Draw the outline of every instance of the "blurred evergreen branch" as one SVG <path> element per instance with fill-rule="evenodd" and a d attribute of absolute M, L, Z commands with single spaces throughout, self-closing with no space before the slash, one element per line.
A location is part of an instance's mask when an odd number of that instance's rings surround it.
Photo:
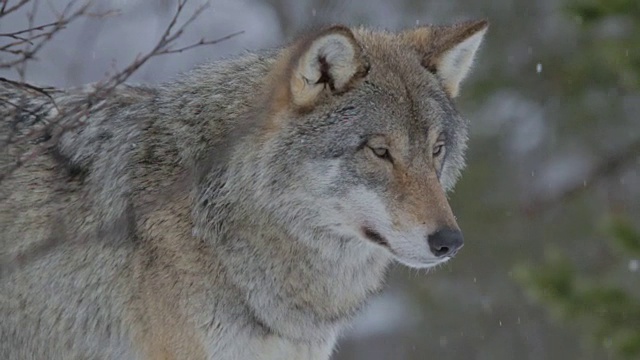
<path fill-rule="evenodd" d="M 575 69 L 574 78 L 590 79 L 590 76 L 582 77 L 588 73 L 599 74 L 598 82 L 606 84 L 613 80 L 618 87 L 627 90 L 638 90 L 640 86 L 640 48 L 638 47 L 640 30 L 640 1 L 634 0 L 571 0 L 570 4 L 566 8 L 569 13 L 580 20 L 588 34 L 585 49 L 589 52 L 574 63 Z M 617 19 L 619 23 L 626 25 L 623 31 L 605 35 L 597 34 L 590 30 L 602 30 L 599 26 L 611 19 Z"/>
<path fill-rule="evenodd" d="M 598 342 L 608 348 L 616 355 L 624 359 L 637 359 L 640 355 L 640 297 L 620 285 L 603 284 L 596 276 L 587 277 L 580 275 L 570 260 L 557 249 L 548 249 L 546 263 L 536 266 L 521 266 L 516 269 L 516 277 L 528 290 L 534 299 L 548 306 L 555 316 L 568 321 L 579 321 L 582 329 Z M 630 264 L 638 260 L 628 257 L 640 257 L 640 232 L 632 227 L 629 222 L 614 218 L 607 227 L 607 232 L 612 234 L 614 240 L 611 244 L 611 251 L 618 250 L 620 261 L 631 260 Z M 638 283 L 639 279 L 630 279 Z"/>
<path fill-rule="evenodd" d="M 640 18 L 640 2 L 633 0 L 579 0 L 569 4 L 567 7 L 568 12 L 580 17 L 585 23 L 589 23 L 603 19 L 609 16 L 628 16 L 636 18 Z"/>
<path fill-rule="evenodd" d="M 612 220 L 608 227 L 609 232 L 613 234 L 617 246 L 621 249 L 623 253 L 640 258 L 640 235 L 629 223 L 616 218 L 617 219 Z"/>
<path fill-rule="evenodd" d="M 580 330 L 610 351 L 618 359 L 640 359 L 640 287 L 640 232 L 630 221 L 612 217 L 605 227 L 605 232 L 611 239 L 601 256 L 614 259 L 602 273 L 587 275 L 559 249 L 547 249 L 545 263 L 534 266 L 519 266 L 516 271 L 517 279 L 537 301 L 547 306 L 555 316 L 566 321 L 577 321 Z M 567 93 L 580 98 L 587 87 L 595 85 L 605 88 L 616 88 L 622 92 L 633 93 L 640 92 L 640 0 L 571 0 L 566 9 L 573 16 L 578 18 L 583 26 L 584 34 L 580 39 L 584 52 L 570 61 L 560 70 Z M 616 173 L 623 167 L 636 163 L 640 155 L 640 137 L 613 157 L 605 158 L 601 164 L 595 166 L 586 182 L 591 183 Z M 539 211 L 585 190 L 582 182 L 550 197 L 540 200 L 531 206 Z M 606 32 L 602 29 L 613 20 L 623 31 Z"/>

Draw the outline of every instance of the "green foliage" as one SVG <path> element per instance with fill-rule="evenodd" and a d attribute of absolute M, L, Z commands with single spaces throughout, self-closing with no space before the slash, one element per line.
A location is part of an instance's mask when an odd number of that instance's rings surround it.
<path fill-rule="evenodd" d="M 616 244 L 623 252 L 640 258 L 640 234 L 634 230 L 630 223 L 617 219 L 612 220 L 608 227 L 609 232 L 613 234 L 616 241 Z"/>
<path fill-rule="evenodd" d="M 576 17 L 585 26 L 581 29 L 586 33 L 585 40 L 581 56 L 571 63 L 569 68 L 573 68 L 568 75 L 577 82 L 593 80 L 602 85 L 617 86 L 622 89 L 629 90 L 637 90 L 640 86 L 640 47 L 636 44 L 640 43 L 640 1 L 634 0 L 573 0 L 567 8 L 570 14 Z M 614 31 L 602 31 L 609 19 L 614 19 L 618 30 Z M 589 73 L 598 75 L 595 79 Z"/>
<path fill-rule="evenodd" d="M 523 266 L 518 268 L 516 274 L 519 281 L 525 285 L 535 299 L 549 306 L 556 316 L 564 320 L 579 321 L 582 326 L 597 342 L 604 345 L 621 358 L 628 359 L 637 359 L 640 355 L 640 297 L 621 285 L 603 284 L 600 278 L 595 276 L 587 277 L 579 274 L 572 262 L 557 249 L 551 249 L 547 251 L 546 263 L 541 266 Z M 610 244 L 613 251 L 617 250 L 620 262 L 628 261 L 640 255 L 640 232 L 636 231 L 628 222 L 616 219 L 607 226 L 608 232 L 611 233 L 614 241 Z M 630 279 L 638 284 L 640 280 L 635 276 Z"/>
<path fill-rule="evenodd" d="M 623 359 L 640 359 L 640 270 L 634 270 L 628 265 L 630 261 L 640 261 L 640 233 L 630 221 L 614 217 L 605 227 L 607 246 L 598 256 L 604 259 L 605 266 L 598 266 L 597 271 L 588 272 L 597 266 L 591 264 L 577 264 L 556 248 L 546 249 L 545 261 L 542 265 L 518 267 L 516 276 L 533 298 L 547 306 L 558 319 L 577 323 L 578 329 L 603 346 L 612 354 Z M 571 94 L 579 99 L 588 87 L 607 88 L 616 88 L 624 92 L 637 93 L 640 87 L 640 0 L 570 0 L 567 9 L 570 15 L 578 19 L 582 25 L 582 33 L 579 39 L 581 52 L 558 70 L 563 75 L 556 78 L 565 80 L 563 86 L 565 94 Z M 584 121 L 579 112 L 575 112 L 576 117 L 567 121 Z M 609 31 L 613 23 L 616 31 Z"/>
<path fill-rule="evenodd" d="M 567 7 L 568 11 L 581 19 L 588 24 L 595 21 L 601 20 L 609 16 L 628 16 L 638 18 L 640 18 L 640 3 L 636 0 L 579 0 L 572 3 Z"/>

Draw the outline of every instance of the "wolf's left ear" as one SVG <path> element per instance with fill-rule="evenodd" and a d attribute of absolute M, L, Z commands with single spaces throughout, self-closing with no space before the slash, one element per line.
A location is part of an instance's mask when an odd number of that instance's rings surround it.
<path fill-rule="evenodd" d="M 308 108 L 314 105 L 321 96 L 328 93 L 332 94 L 345 92 L 366 75 L 369 68 L 369 64 L 351 30 L 343 26 L 333 26 L 302 41 L 295 45 L 292 51 L 289 67 L 289 80 L 290 100 L 297 108 Z"/>
<path fill-rule="evenodd" d="M 401 34 L 402 38 L 419 51 L 423 56 L 422 65 L 440 78 L 446 90 L 452 98 L 458 95 L 460 83 L 469 73 L 476 53 L 488 28 L 488 23 L 485 19 L 480 21 L 465 22 L 448 26 L 430 26 L 413 29 Z"/>

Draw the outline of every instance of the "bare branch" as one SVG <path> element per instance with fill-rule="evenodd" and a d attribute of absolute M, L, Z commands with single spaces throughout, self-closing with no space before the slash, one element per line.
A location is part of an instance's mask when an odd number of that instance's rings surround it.
<path fill-rule="evenodd" d="M 208 7 L 209 3 L 206 3 L 197 8 L 194 12 L 177 30 L 173 31 L 176 24 L 188 0 L 179 0 L 177 8 L 175 13 L 160 39 L 151 51 L 144 55 L 137 57 L 131 64 L 121 71 L 115 74 L 99 85 L 95 92 L 97 94 L 102 94 L 102 92 L 111 90 L 125 81 L 138 69 L 150 59 L 157 56 L 180 52 L 197 47 L 202 46 L 216 44 L 234 37 L 243 33 L 243 31 L 230 34 L 217 39 L 209 40 L 202 39 L 198 42 L 175 50 L 171 49 L 171 45 L 181 36 L 188 25 L 189 25 Z"/>
<path fill-rule="evenodd" d="M 16 38 L 16 36 L 22 34 L 27 33 L 33 31 L 38 31 L 43 30 L 46 28 L 51 27 L 57 25 L 58 22 L 53 22 L 51 23 L 45 24 L 26 29 L 21 30 L 9 33 L 0 33 L 0 37 L 9 37 Z M 19 38 L 22 39 L 24 38 Z"/>
<path fill-rule="evenodd" d="M 57 90 L 52 87 L 45 88 L 36 86 L 28 83 L 15 81 L 7 79 L 3 77 L 0 77 L 0 82 L 8 83 L 17 87 L 22 87 L 26 89 L 35 91 L 36 92 L 49 98 L 52 103 L 56 103 L 50 93 Z"/>
<path fill-rule="evenodd" d="M 27 14 L 28 24 L 27 28 L 7 33 L 0 34 L 0 38 L 9 38 L 19 40 L 4 45 L 0 48 L 0 52 L 7 53 L 15 56 L 15 58 L 3 61 L 0 61 L 0 68 L 15 68 L 22 77 L 27 62 L 37 58 L 37 54 L 42 48 L 46 44 L 58 33 L 66 28 L 69 24 L 82 17 L 103 17 L 110 16 L 118 12 L 111 10 L 100 13 L 90 11 L 94 5 L 94 0 L 88 0 L 77 6 L 78 0 L 69 1 L 62 11 L 58 11 L 52 8 L 52 11 L 55 15 L 56 21 L 40 25 L 35 25 L 35 15 L 39 2 L 38 0 L 27 0 L 23 5 L 32 1 L 33 7 L 31 11 Z"/>
<path fill-rule="evenodd" d="M 531 202 L 525 206 L 524 211 L 530 215 L 534 215 L 548 208 L 573 198 L 604 178 L 637 161 L 640 156 L 640 139 L 637 139 L 628 145 L 600 161 L 594 166 L 591 169 L 582 181 L 570 184 L 554 194 L 550 196 L 541 198 Z"/>
<path fill-rule="evenodd" d="M 162 55 L 176 53 L 180 53 L 184 51 L 189 50 L 196 47 L 209 45 L 213 45 L 244 33 L 244 31 L 240 31 L 212 40 L 206 40 L 203 38 L 198 42 L 191 45 L 180 48 L 174 49 L 168 49 L 157 54 L 158 55 Z"/>
<path fill-rule="evenodd" d="M 9 0 L 0 0 L 2 1 L 2 5 L 0 8 L 0 18 L 1 18 L 10 14 L 18 10 L 28 3 L 28 2 L 32 0 L 21 0 L 15 5 L 11 7 L 7 7 L 8 3 Z"/>
<path fill-rule="evenodd" d="M 21 104 L 4 99 L 0 99 L 3 102 L 33 117 L 33 122 L 41 125 L 33 127 L 14 137 L 10 136 L 5 144 L 0 144 L 0 148 L 11 145 L 16 145 L 36 139 L 47 139 L 38 143 L 31 150 L 16 157 L 14 162 L 10 169 L 3 169 L 4 175 L 0 182 L 23 164 L 44 151 L 57 142 L 62 134 L 83 124 L 92 108 L 108 99 L 117 87 L 122 84 L 141 67 L 153 57 L 169 54 L 180 53 L 197 47 L 216 44 L 243 33 L 242 31 L 233 33 L 216 39 L 207 39 L 203 38 L 192 44 L 176 48 L 172 48 L 188 26 L 196 20 L 208 6 L 208 3 L 201 5 L 178 27 L 178 23 L 183 13 L 188 0 L 178 0 L 176 10 L 161 37 L 152 49 L 148 53 L 138 56 L 125 68 L 110 75 L 94 84 L 92 90 L 84 94 L 85 100 L 59 108 L 52 94 L 56 89 L 39 87 L 22 82 L 0 78 L 0 82 L 4 82 L 23 92 L 25 97 L 45 96 L 49 105 L 57 110 L 54 118 L 49 118 L 52 113 L 21 108 Z M 15 67 L 34 57 L 41 47 L 74 19 L 91 14 L 88 10 L 91 6 L 92 1 L 85 1 L 77 10 L 71 11 L 78 0 L 71 0 L 61 12 L 52 9 L 57 15 L 58 21 L 11 33 L 1 34 L 13 38 L 18 35 L 24 39 L 20 42 L 38 40 L 32 48 L 27 51 L 18 53 L 23 57 L 10 62 L 0 63 L 0 67 Z M 99 15 L 113 14 L 111 10 Z M 0 51 L 7 50 L 0 47 Z M 39 33 L 33 35 L 34 31 Z"/>

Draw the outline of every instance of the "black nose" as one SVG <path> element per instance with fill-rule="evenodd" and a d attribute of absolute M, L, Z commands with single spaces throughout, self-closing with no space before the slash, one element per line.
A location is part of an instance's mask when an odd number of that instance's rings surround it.
<path fill-rule="evenodd" d="M 453 256 L 463 245 L 463 236 L 460 230 L 446 229 L 442 229 L 428 236 L 428 243 L 431 251 L 436 257 Z"/>

